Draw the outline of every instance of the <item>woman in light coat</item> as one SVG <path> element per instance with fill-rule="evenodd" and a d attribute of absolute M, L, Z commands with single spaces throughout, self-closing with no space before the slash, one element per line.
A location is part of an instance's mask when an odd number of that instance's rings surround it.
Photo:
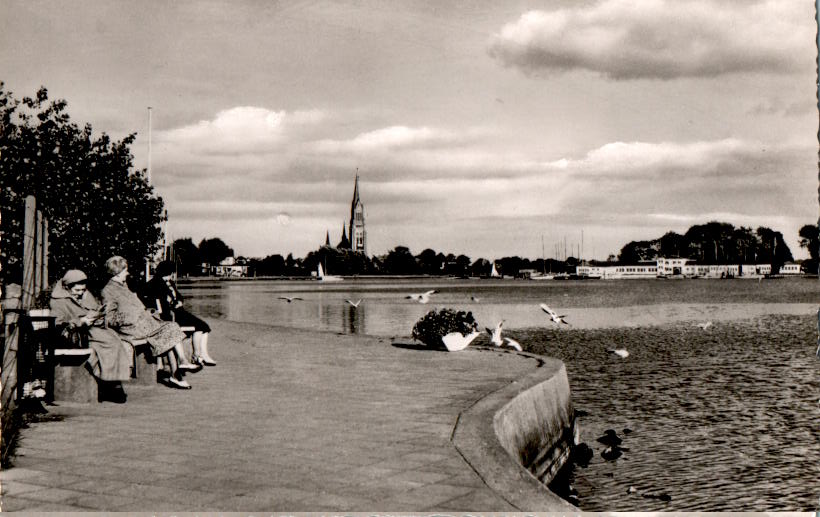
<path fill-rule="evenodd" d="M 88 347 L 92 350 L 87 362 L 90 372 L 100 381 L 110 384 L 108 392 L 110 400 L 117 402 L 124 402 L 126 397 L 119 382 L 129 379 L 132 362 L 132 348 L 118 337 L 116 333 L 104 327 L 104 313 L 103 308 L 94 296 L 86 289 L 87 277 L 81 270 L 69 270 L 53 288 L 50 301 L 50 308 L 56 319 L 56 324 L 65 328 L 64 333 L 77 332 L 85 333 L 88 339 Z"/>
<path fill-rule="evenodd" d="M 107 324 L 127 339 L 143 339 L 147 340 L 155 357 L 167 356 L 172 375 L 167 379 L 169 386 L 181 389 L 189 389 L 192 387 L 182 377 L 184 371 L 194 371 L 202 368 L 187 361 L 182 345 L 185 335 L 176 323 L 162 321 L 146 308 L 135 293 L 130 290 L 126 284 L 128 273 L 128 262 L 121 256 L 113 256 L 106 261 L 106 267 L 111 278 L 102 291 L 103 300 L 107 307 L 106 320 Z"/>

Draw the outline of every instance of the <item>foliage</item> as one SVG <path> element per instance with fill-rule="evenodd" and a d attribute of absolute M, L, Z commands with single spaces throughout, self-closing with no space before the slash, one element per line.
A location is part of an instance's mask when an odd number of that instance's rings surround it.
<path fill-rule="evenodd" d="M 234 256 L 234 250 L 231 248 L 219 238 L 211 238 L 200 241 L 198 248 L 201 260 L 212 265 L 217 265 L 225 259 Z"/>
<path fill-rule="evenodd" d="M 4 470 L 10 468 L 20 439 L 20 429 L 25 425 L 22 418 L 21 413 L 18 409 L 9 405 L 4 405 L 0 419 L 0 423 L 2 426 L 0 433 L 0 467 Z"/>
<path fill-rule="evenodd" d="M 452 332 L 458 332 L 465 335 L 470 333 L 479 328 L 471 312 L 459 311 L 445 308 L 438 311 L 431 310 L 415 323 L 412 332 L 412 337 L 416 340 L 420 341 L 429 347 L 438 349 L 443 347 L 442 337 Z"/>
<path fill-rule="evenodd" d="M 396 246 L 393 251 L 392 249 L 384 260 L 385 273 L 399 275 L 411 275 L 420 273 L 415 257 L 410 252 L 408 248 L 404 246 Z"/>
<path fill-rule="evenodd" d="M 172 244 L 173 256 L 177 266 L 177 274 L 182 277 L 187 276 L 198 275 L 202 273 L 201 265 L 203 261 L 198 248 L 193 242 L 191 238 L 176 239 Z"/>
<path fill-rule="evenodd" d="M 806 249 L 810 255 L 810 259 L 803 262 L 803 267 L 806 272 L 814 273 L 818 273 L 818 267 L 820 264 L 820 230 L 816 224 L 806 225 L 800 228 L 799 233 L 800 240 L 799 243 L 800 247 Z"/>
<path fill-rule="evenodd" d="M 658 239 L 646 241 L 633 241 L 626 244 L 621 250 L 618 260 L 622 263 L 636 263 L 642 261 L 652 261 L 660 256 L 689 258 L 705 264 L 731 264 L 770 263 L 776 273 L 783 263 L 793 260 L 792 254 L 784 240 L 782 234 L 766 227 L 760 227 L 755 230 L 745 227 L 735 228 L 732 224 L 713 221 L 702 225 L 693 225 L 683 236 L 670 231 Z"/>
<path fill-rule="evenodd" d="M 70 268 L 82 269 L 91 276 L 102 276 L 102 267 L 106 259 L 115 254 L 123 256 L 132 264 L 139 264 L 158 250 L 163 218 L 163 202 L 148 183 L 143 171 L 135 171 L 129 147 L 136 137 L 132 134 L 119 141 L 113 141 L 104 133 L 94 138 L 90 124 L 81 127 L 70 120 L 65 100 L 49 101 L 47 89 L 41 87 L 33 98 L 25 97 L 20 102 L 0 83 L 0 207 L 3 224 L 2 268 L 5 282 L 19 282 L 22 276 L 22 249 L 25 196 L 34 195 L 49 224 L 49 271 L 54 279 Z M 133 267 L 135 274 L 141 269 Z"/>

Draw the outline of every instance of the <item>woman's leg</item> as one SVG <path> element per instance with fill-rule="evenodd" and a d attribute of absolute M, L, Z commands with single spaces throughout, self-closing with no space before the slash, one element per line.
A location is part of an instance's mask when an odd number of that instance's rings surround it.
<path fill-rule="evenodd" d="M 195 331 L 192 336 L 193 354 L 195 358 L 203 357 L 202 342 L 203 336 L 203 332 L 199 331 Z M 194 358 L 194 362 L 196 361 Z"/>
<path fill-rule="evenodd" d="M 176 346 L 161 356 L 167 358 L 170 370 L 170 375 L 168 378 L 168 382 L 175 387 L 185 389 L 190 389 L 191 387 L 182 377 L 182 373 L 177 362 L 177 346 Z"/>
<path fill-rule="evenodd" d="M 208 350 L 208 344 L 209 332 L 202 332 L 201 335 L 200 347 L 201 351 L 200 357 L 204 360 L 206 365 L 211 366 L 215 366 L 216 362 L 210 357 Z"/>
<path fill-rule="evenodd" d="M 198 366 L 190 362 L 187 358 L 181 341 L 174 346 L 173 350 L 175 355 L 178 362 L 177 368 L 185 370 L 196 370 Z M 170 358 L 173 354 L 169 354 Z"/>

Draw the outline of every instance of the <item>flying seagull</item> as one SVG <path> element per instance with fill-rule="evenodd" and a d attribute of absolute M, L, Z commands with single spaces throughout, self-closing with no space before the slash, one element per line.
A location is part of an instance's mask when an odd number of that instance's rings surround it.
<path fill-rule="evenodd" d="M 353 307 L 358 307 L 359 305 L 362 301 L 362 299 L 359 299 L 355 302 L 352 301 L 348 299 L 345 301 Z"/>
<path fill-rule="evenodd" d="M 407 295 L 405 298 L 410 299 L 417 301 L 422 304 L 428 303 L 431 295 L 439 292 L 436 290 L 429 290 L 424 293 Z"/>
<path fill-rule="evenodd" d="M 490 341 L 494 345 L 498 347 L 503 346 L 504 343 L 501 337 L 502 328 L 504 321 L 504 319 L 498 323 L 494 329 L 491 329 L 487 327 L 484 328 L 491 337 Z"/>
<path fill-rule="evenodd" d="M 544 303 L 540 303 L 540 308 L 548 315 L 549 315 L 552 321 L 557 324 L 564 324 L 569 325 L 569 323 L 564 320 L 565 315 L 558 315 L 557 313 Z"/>
<path fill-rule="evenodd" d="M 299 297 L 293 297 L 281 296 L 277 298 L 280 299 L 285 300 L 289 303 L 290 303 L 295 300 L 303 300 L 303 298 Z"/>
<path fill-rule="evenodd" d="M 624 348 L 620 348 L 622 349 L 607 349 L 607 351 L 623 359 L 627 358 L 629 356 L 629 352 Z"/>
<path fill-rule="evenodd" d="M 442 337 L 442 341 L 449 352 L 464 350 L 480 333 L 480 332 L 476 330 L 466 336 L 458 332 L 452 332 Z"/>

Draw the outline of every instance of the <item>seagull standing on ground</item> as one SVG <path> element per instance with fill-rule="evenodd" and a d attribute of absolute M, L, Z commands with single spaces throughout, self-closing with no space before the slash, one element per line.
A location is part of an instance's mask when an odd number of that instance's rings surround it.
<path fill-rule="evenodd" d="M 290 303 L 295 300 L 304 300 L 300 297 L 293 297 L 281 296 L 277 298 L 280 299 L 285 300 L 289 303 Z"/>
<path fill-rule="evenodd" d="M 547 315 L 549 315 L 552 321 L 557 324 L 562 324 L 569 325 L 569 323 L 564 320 L 565 315 L 559 315 L 546 304 L 541 302 L 540 307 Z"/>
<path fill-rule="evenodd" d="M 476 330 L 466 336 L 458 332 L 452 332 L 442 337 L 442 341 L 449 352 L 464 350 L 480 333 L 480 332 Z"/>
<path fill-rule="evenodd" d="M 357 308 L 362 301 L 362 299 L 359 299 L 355 302 L 352 301 L 348 299 L 345 301 L 352 306 L 352 307 Z"/>
<path fill-rule="evenodd" d="M 703 330 L 706 330 L 714 324 L 710 321 L 706 321 L 708 322 L 700 323 L 698 323 L 695 325 Z"/>
<path fill-rule="evenodd" d="M 430 296 L 439 292 L 436 290 L 429 290 L 424 293 L 416 294 L 411 294 L 405 297 L 407 299 L 411 299 L 417 301 L 422 304 L 428 303 L 430 299 Z"/>
<path fill-rule="evenodd" d="M 491 338 L 490 340 L 492 344 L 498 347 L 502 346 L 504 343 L 501 337 L 502 327 L 505 320 L 501 320 L 494 329 L 492 329 L 485 327 L 485 329 Z"/>

